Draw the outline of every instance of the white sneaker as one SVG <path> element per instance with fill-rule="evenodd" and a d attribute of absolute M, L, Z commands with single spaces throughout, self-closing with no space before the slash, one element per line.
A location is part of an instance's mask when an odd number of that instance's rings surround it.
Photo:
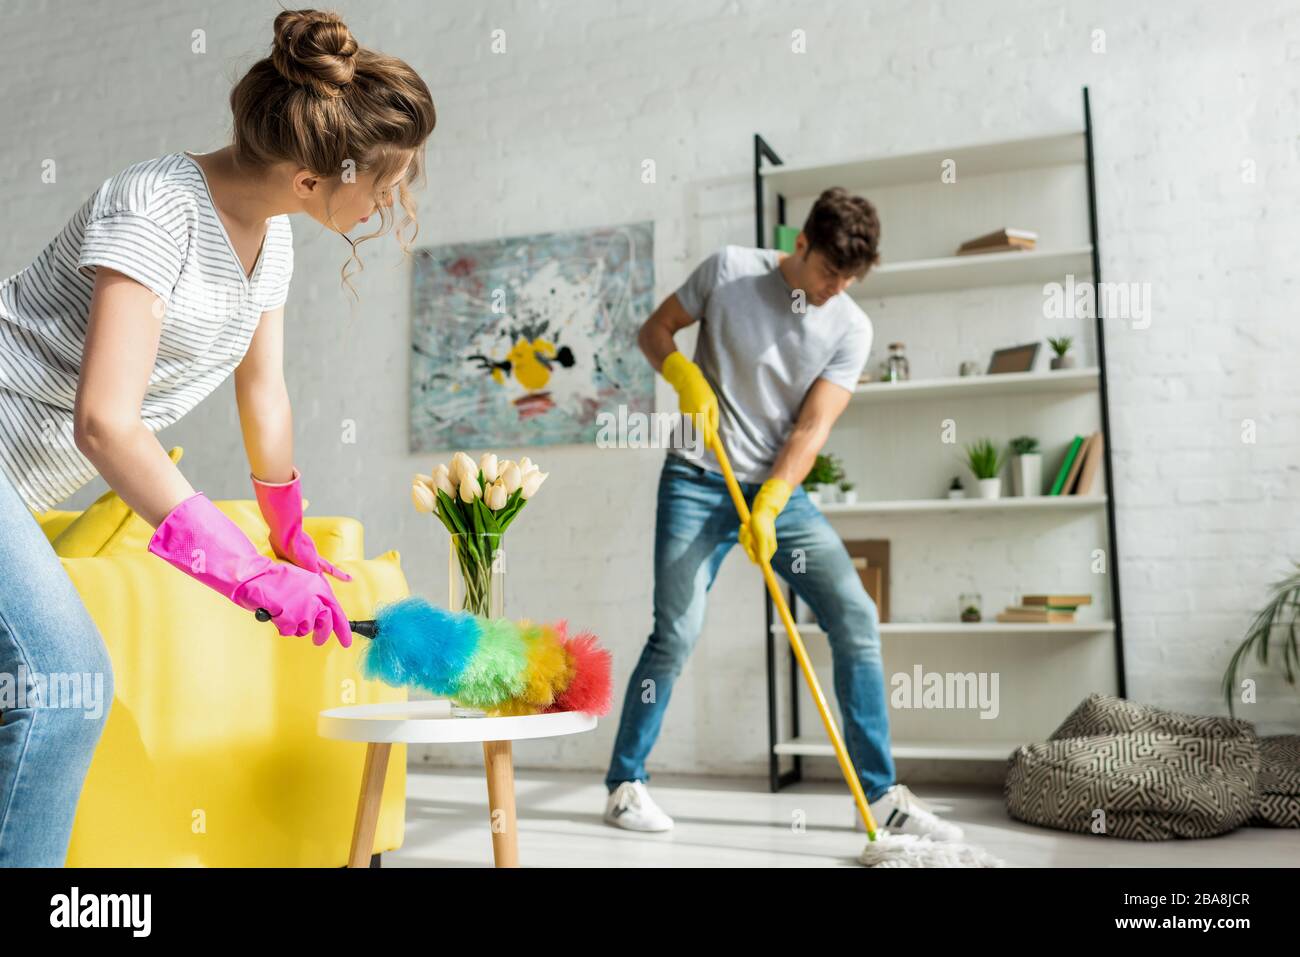
<path fill-rule="evenodd" d="M 935 841 L 962 841 L 964 834 L 960 827 L 940 819 L 933 811 L 932 806 L 918 798 L 904 784 L 894 784 L 884 795 L 869 804 L 869 809 L 879 828 L 894 834 L 908 834 L 927 837 Z M 865 828 L 854 808 L 859 828 Z"/>
<path fill-rule="evenodd" d="M 640 781 L 628 781 L 620 784 L 608 797 L 604 820 L 608 824 L 630 830 L 650 832 L 668 831 L 673 827 L 673 820 L 657 806 L 649 794 L 644 783 Z"/>

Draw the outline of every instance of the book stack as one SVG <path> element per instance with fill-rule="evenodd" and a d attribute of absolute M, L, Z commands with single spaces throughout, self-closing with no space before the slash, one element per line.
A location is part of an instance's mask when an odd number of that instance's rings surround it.
<path fill-rule="evenodd" d="M 963 255 L 1030 250 L 1036 247 L 1037 234 L 1032 231 L 1014 228 L 1004 228 L 991 233 L 962 243 L 956 254 Z"/>
<path fill-rule="evenodd" d="M 1099 431 L 1086 436 L 1075 436 L 1068 448 L 1048 495 L 1088 495 L 1092 489 L 1104 452 L 1104 437 Z"/>
<path fill-rule="evenodd" d="M 1043 594 L 1030 594 L 1022 596 L 1022 604 L 1008 606 L 1004 612 L 998 614 L 996 621 L 1006 623 L 1071 623 L 1075 621 L 1075 612 L 1080 605 L 1091 605 L 1091 595 Z"/>

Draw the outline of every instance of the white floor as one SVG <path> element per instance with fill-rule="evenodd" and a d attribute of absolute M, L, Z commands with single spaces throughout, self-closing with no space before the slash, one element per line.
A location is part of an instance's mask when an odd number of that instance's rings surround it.
<path fill-rule="evenodd" d="M 522 866 L 677 867 L 854 867 L 866 835 L 853 829 L 854 804 L 842 785 L 826 782 L 801 783 L 773 795 L 762 780 L 654 776 L 649 786 L 658 803 L 676 820 L 676 829 L 663 835 L 636 834 L 602 824 L 605 790 L 598 774 L 520 769 L 516 781 Z M 965 828 L 967 842 L 980 845 L 1015 867 L 1293 867 L 1300 863 L 1300 831 L 1248 827 L 1211 840 L 1145 843 L 1070 834 L 1029 826 L 1008 818 L 999 789 L 939 785 L 912 787 L 923 800 L 952 808 L 942 815 Z M 383 854 L 383 867 L 475 867 L 491 865 L 490 831 L 483 774 L 465 770 L 427 771 L 413 768 L 408 775 L 407 823 L 404 847 Z"/>

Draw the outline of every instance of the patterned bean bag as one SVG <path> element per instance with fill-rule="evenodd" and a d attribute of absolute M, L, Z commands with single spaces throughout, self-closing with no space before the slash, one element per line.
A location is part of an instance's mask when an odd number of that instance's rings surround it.
<path fill-rule="evenodd" d="M 1255 825 L 1294 828 L 1300 828 L 1300 735 L 1279 735 L 1261 738 L 1261 771 L 1259 779 L 1259 792 L 1254 816 L 1250 823 Z"/>
<path fill-rule="evenodd" d="M 1294 783 L 1280 767 L 1276 777 L 1261 774 L 1261 743 L 1249 721 L 1171 712 L 1106 695 L 1092 694 L 1086 699 L 1044 743 L 1021 746 L 1011 755 L 1004 790 L 1008 812 L 1014 818 L 1040 826 L 1138 840 L 1214 837 L 1243 825 L 1260 813 L 1260 782 L 1279 788 L 1277 807 L 1269 802 L 1266 813 L 1286 815 L 1284 790 Z"/>

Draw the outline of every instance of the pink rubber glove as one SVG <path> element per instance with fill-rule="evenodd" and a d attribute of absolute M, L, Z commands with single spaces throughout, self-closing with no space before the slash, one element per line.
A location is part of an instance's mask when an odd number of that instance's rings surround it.
<path fill-rule="evenodd" d="M 265 607 L 281 635 L 305 636 L 311 632 L 315 646 L 325 645 L 333 631 L 344 648 L 351 646 L 352 633 L 346 616 L 323 575 L 288 564 L 278 563 L 258 552 L 251 540 L 200 491 L 178 504 L 159 525 L 150 540 L 148 550 L 196 580 L 250 611 Z"/>
<path fill-rule="evenodd" d="M 250 476 L 261 512 L 269 527 L 269 541 L 275 554 L 282 559 L 309 571 L 327 573 L 343 581 L 351 581 L 351 575 L 338 569 L 318 555 L 314 542 L 302 528 L 303 517 L 300 472 L 295 466 L 292 481 L 285 483 L 267 483 Z"/>

